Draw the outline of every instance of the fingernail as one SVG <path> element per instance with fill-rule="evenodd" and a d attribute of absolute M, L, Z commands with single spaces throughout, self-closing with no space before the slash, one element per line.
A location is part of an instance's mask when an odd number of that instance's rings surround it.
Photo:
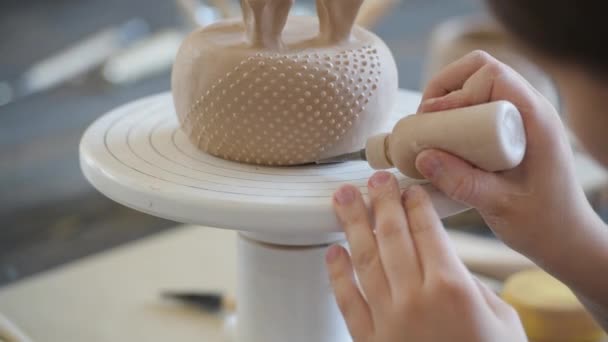
<path fill-rule="evenodd" d="M 333 245 L 329 247 L 326 253 L 326 262 L 328 263 L 332 263 L 336 261 L 340 253 L 340 247 L 337 245 Z"/>
<path fill-rule="evenodd" d="M 423 152 L 418 156 L 417 165 L 418 170 L 426 179 L 434 179 L 441 169 L 442 165 L 440 159 L 434 156 L 433 157 L 433 152 Z"/>
<path fill-rule="evenodd" d="M 431 105 L 437 102 L 438 100 L 438 98 L 431 98 L 426 100 L 422 103 L 423 105 L 424 106 Z"/>
<path fill-rule="evenodd" d="M 355 193 L 352 188 L 353 187 L 347 186 L 342 186 L 334 195 L 335 200 L 338 204 L 343 205 L 347 205 L 353 202 L 355 198 Z"/>
<path fill-rule="evenodd" d="M 391 176 L 391 174 L 387 172 L 383 171 L 379 172 L 376 172 L 370 179 L 369 183 L 372 188 L 377 188 L 387 183 Z"/>
<path fill-rule="evenodd" d="M 426 111 L 426 108 L 433 105 L 433 104 L 437 102 L 437 98 L 430 98 L 432 99 L 428 99 L 420 103 L 417 113 L 420 113 Z"/>

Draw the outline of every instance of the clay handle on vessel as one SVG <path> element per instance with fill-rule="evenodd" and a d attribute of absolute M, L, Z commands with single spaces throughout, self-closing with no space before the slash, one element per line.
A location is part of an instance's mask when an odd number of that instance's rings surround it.
<path fill-rule="evenodd" d="M 241 5 L 245 27 L 247 40 L 252 47 L 259 48 L 265 48 L 275 50 L 281 50 L 284 48 L 281 36 L 287 20 L 290 8 L 291 8 L 295 0 L 241 0 Z"/>
<path fill-rule="evenodd" d="M 364 0 L 316 0 L 316 4 L 319 21 L 319 39 L 324 43 L 330 45 L 339 44 L 344 42 L 350 40 L 353 27 L 363 1 Z"/>

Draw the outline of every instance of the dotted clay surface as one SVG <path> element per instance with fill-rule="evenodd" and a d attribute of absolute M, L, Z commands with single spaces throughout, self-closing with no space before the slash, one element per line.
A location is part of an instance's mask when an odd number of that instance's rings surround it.
<path fill-rule="evenodd" d="M 384 120 L 390 111 L 378 106 L 381 97 L 390 104 L 393 90 L 396 94 L 396 81 L 393 89 L 381 89 L 387 82 L 382 77 L 396 78 L 396 75 L 382 75 L 387 70 L 394 70 L 394 62 L 390 56 L 388 69 L 381 64 L 387 62 L 375 44 L 356 44 L 337 48 L 325 49 L 316 47 L 292 53 L 280 53 L 269 51 L 257 52 L 237 63 L 226 71 L 223 76 L 217 77 L 200 89 L 185 113 L 179 113 L 181 127 L 198 148 L 213 155 L 226 159 L 240 162 L 265 165 L 294 165 L 312 162 L 327 155 L 336 153 L 335 148 L 348 149 L 350 144 L 360 145 L 377 125 L 369 123 Z M 382 91 L 388 94 L 377 94 Z"/>

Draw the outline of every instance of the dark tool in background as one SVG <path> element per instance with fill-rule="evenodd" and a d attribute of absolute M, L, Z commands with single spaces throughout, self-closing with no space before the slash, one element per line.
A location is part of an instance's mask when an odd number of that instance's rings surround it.
<path fill-rule="evenodd" d="M 234 298 L 218 292 L 190 292 L 170 291 L 166 291 L 161 294 L 163 298 L 179 302 L 191 306 L 208 313 L 214 314 L 235 312 L 236 307 L 236 303 Z"/>

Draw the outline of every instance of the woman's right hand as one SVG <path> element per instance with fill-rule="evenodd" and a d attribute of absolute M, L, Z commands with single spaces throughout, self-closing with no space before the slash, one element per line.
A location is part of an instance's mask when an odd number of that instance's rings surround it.
<path fill-rule="evenodd" d="M 556 247 L 565 242 L 576 245 L 577 240 L 583 244 L 581 228 L 594 215 L 575 177 L 571 148 L 560 118 L 553 106 L 520 75 L 485 52 L 476 51 L 449 65 L 431 80 L 424 92 L 418 114 L 468 106 L 499 100 L 511 101 L 521 112 L 527 136 L 527 149 L 523 162 L 515 169 L 499 173 L 485 172 L 450 154 L 437 150 L 425 150 L 418 155 L 416 165 L 420 172 L 437 187 L 453 199 L 475 207 L 497 236 L 513 248 L 527 255 L 541 265 L 563 255 L 563 250 Z"/>

